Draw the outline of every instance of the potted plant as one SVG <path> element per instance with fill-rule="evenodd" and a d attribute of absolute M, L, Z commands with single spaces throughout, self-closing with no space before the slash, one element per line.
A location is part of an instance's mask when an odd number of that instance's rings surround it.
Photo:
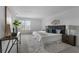
<path fill-rule="evenodd" d="M 20 25 L 22 23 L 18 20 L 14 20 L 13 25 L 14 25 L 13 32 L 13 33 L 17 33 L 18 32 L 18 28 Z"/>

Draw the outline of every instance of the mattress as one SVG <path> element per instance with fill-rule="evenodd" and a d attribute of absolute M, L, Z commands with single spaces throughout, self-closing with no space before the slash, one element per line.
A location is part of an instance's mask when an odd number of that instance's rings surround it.
<path fill-rule="evenodd" d="M 60 39 L 60 42 L 62 38 L 62 34 L 60 34 L 48 33 L 44 31 L 39 31 L 37 32 L 33 32 L 33 37 L 37 39 L 39 41 L 40 41 L 44 43 L 49 43 L 53 41 L 59 41 Z"/>

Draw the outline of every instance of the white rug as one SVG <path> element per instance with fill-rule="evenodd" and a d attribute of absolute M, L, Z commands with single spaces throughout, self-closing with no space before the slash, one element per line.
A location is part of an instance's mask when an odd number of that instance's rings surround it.
<path fill-rule="evenodd" d="M 51 43 L 53 44 L 46 45 L 45 49 L 50 53 L 57 53 L 61 51 L 70 47 L 72 47 L 70 45 L 63 43 L 57 43 L 59 44 L 55 43 Z"/>

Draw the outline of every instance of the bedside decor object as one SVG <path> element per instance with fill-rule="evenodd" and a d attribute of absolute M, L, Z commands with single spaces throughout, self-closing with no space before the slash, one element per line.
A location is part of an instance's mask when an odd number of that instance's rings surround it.
<path fill-rule="evenodd" d="M 19 20 L 15 20 L 13 23 L 14 27 L 13 29 L 13 33 L 17 33 L 18 31 L 18 27 L 20 26 L 21 22 Z"/>

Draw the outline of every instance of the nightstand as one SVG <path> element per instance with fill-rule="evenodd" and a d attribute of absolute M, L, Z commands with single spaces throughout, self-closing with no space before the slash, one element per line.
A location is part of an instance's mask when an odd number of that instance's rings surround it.
<path fill-rule="evenodd" d="M 76 46 L 76 36 L 74 35 L 68 35 L 64 34 L 63 36 L 62 34 L 62 42 L 69 44 L 73 46 Z"/>

